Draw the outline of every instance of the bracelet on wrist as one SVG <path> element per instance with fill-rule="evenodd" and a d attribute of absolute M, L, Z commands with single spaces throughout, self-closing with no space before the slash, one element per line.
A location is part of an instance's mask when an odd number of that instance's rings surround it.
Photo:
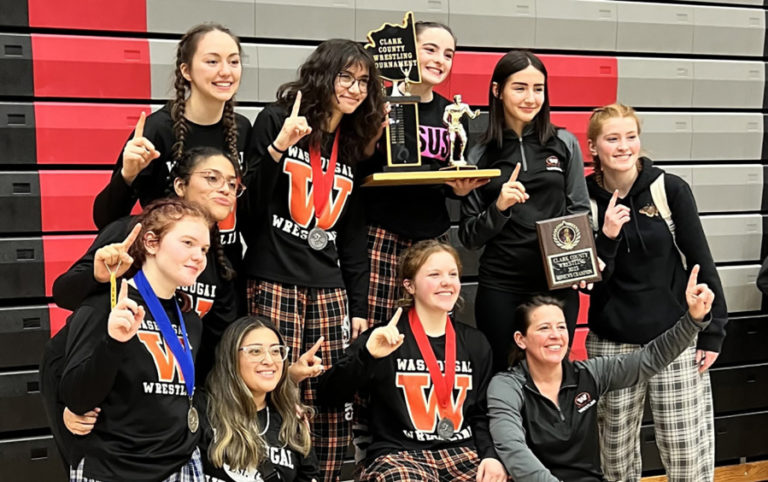
<path fill-rule="evenodd" d="M 287 149 L 282 150 L 276 147 L 273 140 L 273 142 L 270 143 L 270 147 L 276 152 L 282 155 L 286 153 L 287 151 Z"/>

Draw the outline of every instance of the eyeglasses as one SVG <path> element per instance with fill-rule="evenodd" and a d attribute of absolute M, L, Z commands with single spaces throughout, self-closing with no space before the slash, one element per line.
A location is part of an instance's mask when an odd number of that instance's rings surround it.
<path fill-rule="evenodd" d="M 195 171 L 193 174 L 198 174 L 202 175 L 212 189 L 220 189 L 226 184 L 231 192 L 235 193 L 236 197 L 240 197 L 246 189 L 246 186 L 241 183 L 237 178 L 234 177 L 226 178 L 221 172 L 214 170 Z"/>
<path fill-rule="evenodd" d="M 284 345 L 272 345 L 267 347 L 261 344 L 253 344 L 251 345 L 247 345 L 239 348 L 239 351 L 244 351 L 249 360 L 253 362 L 262 362 L 268 353 L 270 357 L 274 361 L 283 361 L 287 358 L 289 351 L 289 347 Z"/>
<path fill-rule="evenodd" d="M 347 72 L 339 72 L 337 76 L 340 86 L 348 89 L 352 87 L 356 82 L 361 93 L 366 93 L 368 87 L 369 79 L 365 77 L 357 79 L 354 76 Z"/>

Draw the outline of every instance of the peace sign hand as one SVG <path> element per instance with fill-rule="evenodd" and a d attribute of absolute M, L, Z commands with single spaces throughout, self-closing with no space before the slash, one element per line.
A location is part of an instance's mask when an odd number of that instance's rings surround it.
<path fill-rule="evenodd" d="M 127 252 L 138 236 L 141 229 L 141 224 L 137 223 L 129 234 L 126 239 L 119 243 L 115 243 L 101 247 L 96 252 L 94 258 L 94 278 L 97 282 L 104 283 L 110 281 L 110 273 L 114 272 L 116 277 L 122 276 L 131 266 L 133 262 L 133 258 Z"/>
<path fill-rule="evenodd" d="M 323 373 L 325 368 L 322 364 L 322 359 L 316 354 L 322 345 L 324 338 L 322 335 L 313 346 L 306 352 L 299 357 L 297 361 L 289 366 L 288 371 L 290 376 L 297 384 L 308 378 L 316 377 Z"/>
<path fill-rule="evenodd" d="M 146 115 L 142 112 L 136 125 L 133 138 L 124 147 L 122 159 L 123 163 L 121 174 L 127 184 L 131 184 L 142 170 L 153 160 L 158 158 L 160 154 L 151 142 L 143 136 Z"/>
<path fill-rule="evenodd" d="M 530 196 L 526 193 L 525 188 L 517 179 L 522 165 L 518 163 L 507 182 L 502 185 L 501 190 L 497 199 L 496 205 L 499 210 L 503 212 L 515 204 L 520 203 L 524 203 Z"/>
<path fill-rule="evenodd" d="M 117 302 L 115 306 L 110 313 L 108 320 L 108 333 L 110 337 L 120 342 L 126 342 L 133 338 L 145 317 L 145 312 L 144 308 L 128 297 L 128 285 L 126 281 L 122 280 L 121 286 Z"/>
<path fill-rule="evenodd" d="M 619 190 L 615 190 L 610 200 L 605 213 L 604 224 L 602 230 L 605 235 L 610 239 L 616 239 L 618 236 L 624 224 L 630 220 L 630 208 L 621 204 L 617 204 L 619 194 Z"/>
<path fill-rule="evenodd" d="M 387 324 L 374 329 L 369 338 L 366 344 L 366 348 L 373 357 L 378 359 L 388 356 L 400 347 L 404 340 L 404 335 L 400 333 L 396 327 L 402 313 L 402 308 L 398 308 L 391 320 Z"/>
<path fill-rule="evenodd" d="M 697 278 L 700 268 L 698 264 L 692 268 L 685 292 L 690 316 L 696 321 L 701 322 L 710 311 L 714 298 L 714 292 L 704 283 L 697 283 Z"/>
<path fill-rule="evenodd" d="M 301 91 L 297 91 L 296 96 L 291 113 L 285 120 L 277 138 L 273 141 L 272 145 L 283 152 L 295 144 L 301 139 L 312 132 L 312 128 L 308 124 L 305 116 L 299 115 L 302 96 Z M 278 151 L 274 154 L 280 154 Z"/>

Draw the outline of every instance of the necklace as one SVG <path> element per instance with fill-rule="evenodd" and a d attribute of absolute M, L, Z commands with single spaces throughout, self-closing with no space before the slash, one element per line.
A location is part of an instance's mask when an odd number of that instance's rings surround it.
<path fill-rule="evenodd" d="M 267 432 L 270 424 L 270 412 L 268 404 L 266 407 L 266 422 L 263 430 L 257 435 L 262 436 Z"/>

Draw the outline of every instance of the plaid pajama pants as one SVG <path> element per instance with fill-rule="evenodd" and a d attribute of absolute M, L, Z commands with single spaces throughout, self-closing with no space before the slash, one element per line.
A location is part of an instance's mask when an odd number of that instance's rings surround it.
<path fill-rule="evenodd" d="M 301 354 L 310 349 L 321 335 L 325 339 L 317 355 L 321 357 L 324 366 L 329 367 L 343 355 L 344 349 L 349 340 L 349 322 L 347 316 L 347 296 L 342 288 L 310 288 L 265 281 L 248 280 L 248 297 L 250 314 L 265 316 L 276 324 L 290 349 L 291 362 L 295 362 Z M 315 405 L 317 379 L 310 378 L 301 383 L 302 401 L 316 408 L 316 414 L 311 421 L 312 443 L 320 463 L 320 469 L 325 481 L 337 481 L 345 452 L 351 441 L 351 430 L 349 417 L 345 416 L 345 409 L 320 408 Z"/>
<path fill-rule="evenodd" d="M 397 482 L 401 481 L 414 482 L 435 481 L 446 482 L 475 481 L 480 460 L 475 450 L 467 447 L 454 448 L 438 450 L 425 450 L 403 451 L 379 456 L 367 467 L 362 472 L 358 480 L 373 482 Z"/>
<path fill-rule="evenodd" d="M 699 482 L 712 481 L 714 474 L 714 422 L 709 371 L 699 375 L 695 360 L 695 342 L 665 369 L 645 383 L 605 394 L 598 402 L 598 422 L 600 434 L 602 468 L 606 479 L 612 481 L 640 481 L 642 466 L 640 447 L 640 432 L 646 391 L 649 395 L 658 449 L 669 480 L 673 482 Z M 640 346 L 607 341 L 590 332 L 585 343 L 589 357 L 612 356 L 632 352 Z"/>
<path fill-rule="evenodd" d="M 200 451 L 197 447 L 188 462 L 177 471 L 161 482 L 205 482 Z M 95 479 L 91 479 L 84 476 L 83 473 L 85 462 L 84 457 L 76 468 L 70 466 L 70 482 L 100 482 Z"/>

